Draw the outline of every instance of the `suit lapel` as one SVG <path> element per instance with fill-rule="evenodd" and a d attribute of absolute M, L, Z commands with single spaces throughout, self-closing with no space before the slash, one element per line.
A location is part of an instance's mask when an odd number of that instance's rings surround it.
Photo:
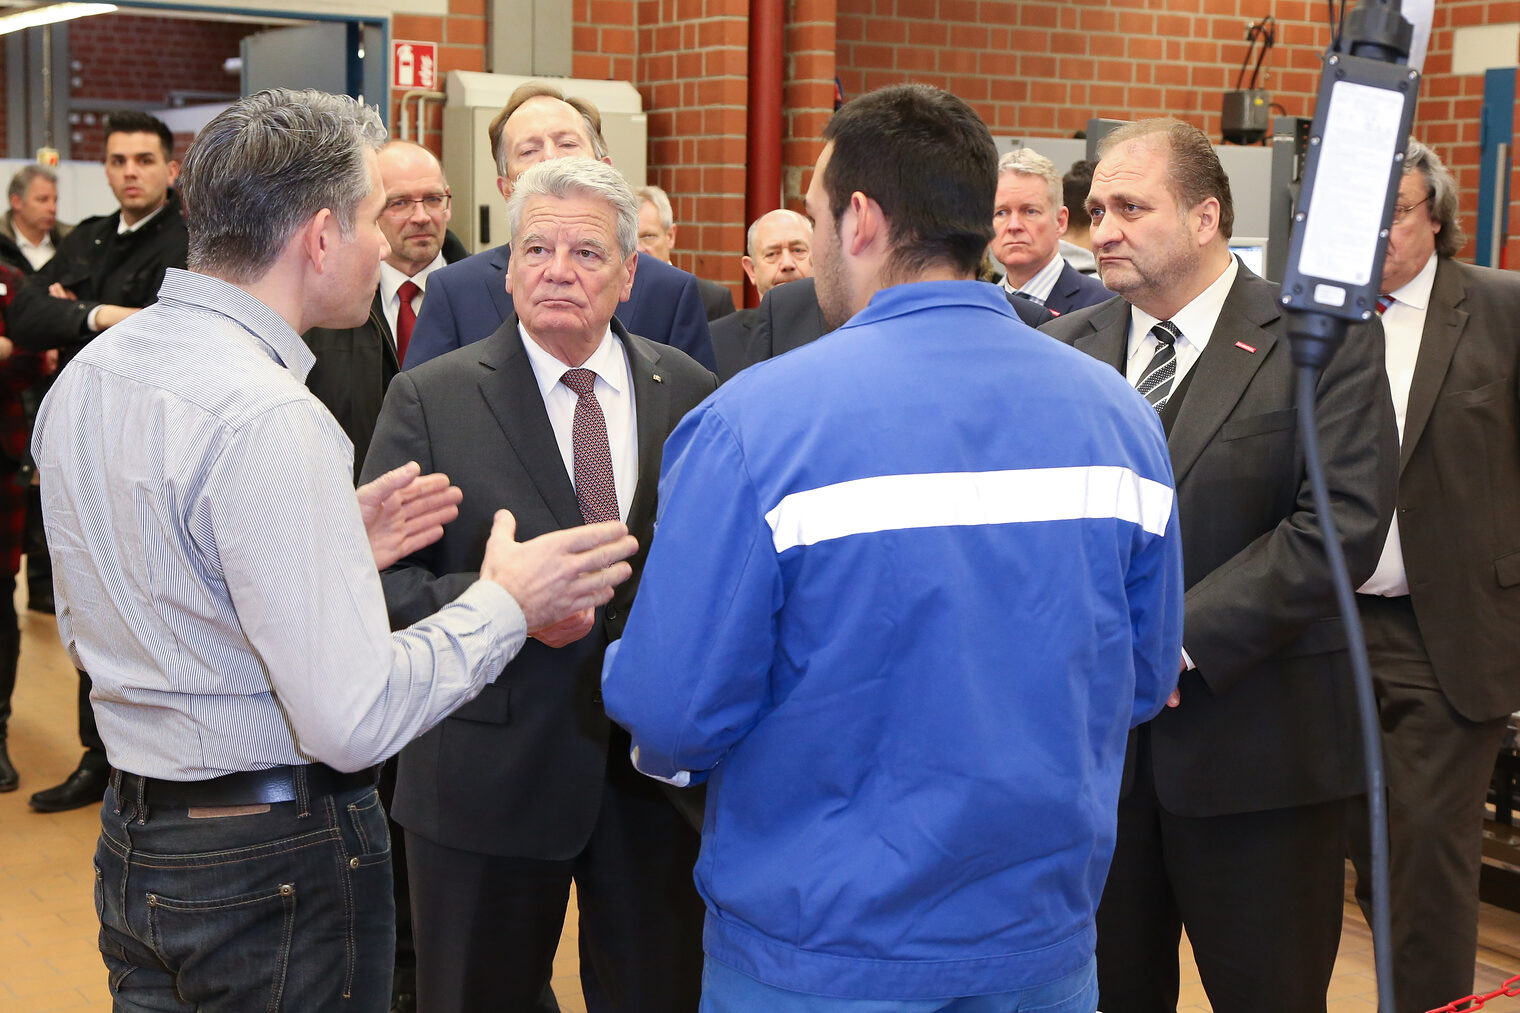
<path fill-rule="evenodd" d="M 1093 331 L 1076 339 L 1073 343 L 1076 348 L 1112 366 L 1124 376 L 1127 355 L 1128 335 L 1130 321 L 1129 304 L 1121 300 L 1114 300 L 1111 304 L 1098 310 L 1088 321 Z"/>
<path fill-rule="evenodd" d="M 505 276 L 508 269 L 511 249 L 509 244 L 504 244 L 491 250 L 491 264 L 501 272 L 501 277 L 492 283 L 490 295 L 494 307 L 503 320 L 514 316 L 514 305 L 510 295 L 505 290 Z"/>
<path fill-rule="evenodd" d="M 1459 269 L 1444 259 L 1438 262 L 1407 402 L 1400 458 L 1400 474 L 1408 461 L 1428 421 L 1450 365 L 1455 349 L 1468 321 L 1468 313 L 1458 308 L 1466 296 Z"/>
<path fill-rule="evenodd" d="M 480 362 L 486 371 L 479 384 L 481 394 L 495 417 L 506 439 L 556 520 L 563 527 L 579 526 L 583 522 L 572 479 L 568 475 L 532 366 L 524 349 L 515 314 L 510 314 L 498 330 L 481 343 Z"/>
<path fill-rule="evenodd" d="M 1268 284 L 1242 270 L 1230 290 L 1207 345 L 1192 369 L 1194 375 L 1186 398 L 1180 407 L 1169 440 L 1175 483 L 1180 485 L 1193 464 L 1229 416 L 1261 366 L 1271 354 L 1278 337 L 1263 328 L 1280 315 Z M 1238 339 L 1256 349 L 1252 353 L 1235 344 Z"/>
<path fill-rule="evenodd" d="M 394 336 L 385 317 L 381 290 L 378 286 L 372 303 L 371 315 L 382 337 L 384 368 L 387 381 L 400 370 Z"/>
<path fill-rule="evenodd" d="M 629 529 L 634 532 L 651 530 L 657 495 L 663 442 L 670 429 L 670 391 L 658 368 L 659 349 L 648 342 L 639 343 L 632 340 L 620 323 L 613 320 L 614 333 L 624 342 L 634 390 L 638 448 L 638 478 L 627 520 Z"/>

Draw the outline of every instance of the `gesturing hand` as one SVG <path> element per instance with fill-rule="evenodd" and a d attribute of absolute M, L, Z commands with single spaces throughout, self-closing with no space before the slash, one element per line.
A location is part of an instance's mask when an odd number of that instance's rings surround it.
<path fill-rule="evenodd" d="M 357 493 L 361 513 L 377 567 L 382 570 L 413 552 L 438 540 L 443 535 L 443 525 L 457 518 L 463 493 L 441 473 L 422 475 L 420 464 L 409 462 L 358 488 Z"/>

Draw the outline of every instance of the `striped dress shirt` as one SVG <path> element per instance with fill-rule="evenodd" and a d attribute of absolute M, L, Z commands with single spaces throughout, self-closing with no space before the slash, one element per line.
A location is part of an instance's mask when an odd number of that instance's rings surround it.
<path fill-rule="evenodd" d="M 33 439 L 54 566 L 60 634 L 75 663 L 92 674 L 94 711 L 113 766 L 142 776 L 195 781 L 231 772 L 316 761 L 355 771 L 392 754 L 496 678 L 527 635 L 521 610 L 501 587 L 481 580 L 428 620 L 393 634 L 352 485 L 352 446 L 332 416 L 303 386 L 314 357 L 290 325 L 265 304 L 230 284 L 202 275 L 170 269 L 156 303 L 93 340 L 60 375 L 39 413 Z"/>

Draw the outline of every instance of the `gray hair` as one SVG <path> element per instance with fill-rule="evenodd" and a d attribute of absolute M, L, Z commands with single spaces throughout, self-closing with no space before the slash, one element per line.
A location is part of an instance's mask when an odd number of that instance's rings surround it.
<path fill-rule="evenodd" d="M 58 180 L 57 173 L 50 168 L 39 164 L 28 164 L 19 169 L 12 178 L 9 185 L 9 197 L 16 198 L 23 198 L 34 180 L 41 178 L 57 186 Z"/>
<path fill-rule="evenodd" d="M 755 255 L 755 245 L 759 224 L 772 214 L 781 213 L 794 216 L 807 226 L 810 236 L 813 230 L 813 224 L 806 216 L 790 209 L 780 208 L 761 215 L 750 224 L 746 232 L 745 254 L 753 259 Z"/>
<path fill-rule="evenodd" d="M 509 226 L 514 242 L 519 233 L 523 209 L 529 200 L 540 197 L 566 198 L 583 197 L 605 201 L 616 216 L 616 238 L 621 256 L 625 259 L 637 249 L 639 204 L 632 189 L 620 172 L 602 162 L 584 158 L 563 158 L 537 163 L 525 171 L 517 180 L 507 203 Z"/>
<path fill-rule="evenodd" d="M 1003 175 L 1011 173 L 1039 177 L 1045 180 L 1053 213 L 1063 206 L 1063 188 L 1062 177 L 1052 160 L 1027 147 L 1006 153 L 999 159 L 998 166 L 999 180 Z"/>
<path fill-rule="evenodd" d="M 672 227 L 674 223 L 672 206 L 667 194 L 658 186 L 648 185 L 637 189 L 635 193 L 641 204 L 647 202 L 655 208 L 658 221 L 662 229 L 668 232 Z"/>
<path fill-rule="evenodd" d="M 1456 182 L 1437 154 L 1428 146 L 1411 137 L 1409 141 L 1403 172 L 1421 171 L 1430 194 L 1429 201 L 1431 216 L 1441 227 L 1435 238 L 1435 250 L 1440 257 L 1453 257 L 1464 247 L 1467 238 L 1459 220 L 1459 194 Z"/>
<path fill-rule="evenodd" d="M 330 209 L 345 238 L 353 233 L 357 206 L 372 192 L 374 180 L 366 154 L 376 152 L 387 139 L 377 111 L 349 97 L 308 90 L 270 89 L 239 100 L 208 123 L 187 152 L 179 179 L 189 239 L 189 268 L 239 283 L 258 279 L 278 258 L 292 234 L 322 209 Z"/>

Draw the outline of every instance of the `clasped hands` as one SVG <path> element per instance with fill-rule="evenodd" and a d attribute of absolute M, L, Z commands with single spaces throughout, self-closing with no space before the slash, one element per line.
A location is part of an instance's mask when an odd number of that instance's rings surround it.
<path fill-rule="evenodd" d="M 609 601 L 615 587 L 632 575 L 627 559 L 637 551 L 637 543 L 621 522 L 611 521 L 551 532 L 521 543 L 515 538 L 516 522 L 509 510 L 497 510 L 480 569 L 480 578 L 498 583 L 511 594 L 523 611 L 530 635 L 552 647 L 564 646 L 585 636 L 592 629 L 595 608 Z M 356 490 L 361 513 L 377 567 L 382 570 L 442 537 L 443 526 L 456 518 L 463 493 L 439 472 L 423 475 L 417 462 L 406 463 Z"/>

